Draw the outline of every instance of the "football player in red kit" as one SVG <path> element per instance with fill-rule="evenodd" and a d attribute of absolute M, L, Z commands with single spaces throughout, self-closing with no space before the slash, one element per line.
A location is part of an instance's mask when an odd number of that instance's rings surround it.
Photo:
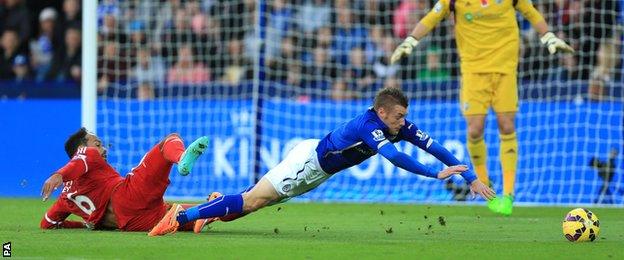
<path fill-rule="evenodd" d="M 63 185 L 63 189 L 58 199 L 45 214 L 40 224 L 42 229 L 63 228 L 118 229 L 124 231 L 148 231 L 157 224 L 171 206 L 163 200 L 163 196 L 170 182 L 169 174 L 174 163 L 178 163 L 178 170 L 183 175 L 187 175 L 197 159 L 207 147 L 208 137 L 200 137 L 185 150 L 183 140 L 176 134 L 170 134 L 146 153 L 137 166 L 124 178 L 106 162 L 107 152 L 99 138 L 82 127 L 81 129 L 69 137 L 65 144 L 66 153 L 71 159 L 67 164 L 52 174 L 45 182 L 42 188 L 42 196 L 44 201 L 48 199 L 53 190 Z M 180 230 L 194 230 L 197 234 L 208 223 L 215 219 L 203 219 L 180 228 Z M 71 214 L 80 216 L 85 222 L 64 220 Z M 195 205 L 189 204 L 183 206 L 190 207 Z"/>

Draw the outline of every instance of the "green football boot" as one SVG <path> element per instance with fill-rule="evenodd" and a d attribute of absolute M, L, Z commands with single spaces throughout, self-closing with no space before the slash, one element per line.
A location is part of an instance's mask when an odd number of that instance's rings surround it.
<path fill-rule="evenodd" d="M 488 201 L 487 202 L 487 206 L 492 212 L 496 213 L 500 213 L 499 210 L 500 210 L 501 200 L 499 197 L 496 197 Z"/>
<path fill-rule="evenodd" d="M 513 204 L 513 199 L 514 201 L 513 195 L 505 195 L 500 199 L 499 213 L 505 216 L 509 216 L 512 214 Z"/>
<path fill-rule="evenodd" d="M 187 147 L 187 148 L 183 153 L 180 160 L 177 165 L 179 173 L 183 176 L 189 175 L 191 169 L 192 169 L 194 164 L 199 157 L 205 150 L 208 146 L 208 142 L 209 140 L 207 136 L 204 136 L 197 139 Z"/>

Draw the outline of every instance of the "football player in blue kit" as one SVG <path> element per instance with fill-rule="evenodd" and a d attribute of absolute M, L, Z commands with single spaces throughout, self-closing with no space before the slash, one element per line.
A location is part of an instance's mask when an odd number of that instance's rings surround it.
<path fill-rule="evenodd" d="M 248 188 L 242 193 L 222 196 L 200 205 L 185 210 L 180 206 L 174 205 L 158 224 L 149 233 L 150 237 L 175 233 L 177 227 L 197 219 L 219 217 L 223 222 L 239 218 L 266 206 L 282 202 L 312 190 L 336 173 L 342 170 L 358 164 L 378 153 L 398 167 L 413 173 L 433 178 L 444 179 L 455 174 L 460 174 L 470 185 L 470 190 L 488 200 L 494 198 L 495 192 L 478 180 L 472 170 L 458 160 L 446 149 L 411 122 L 406 120 L 408 99 L 399 88 L 384 88 L 376 94 L 373 107 L 334 130 L 321 139 L 308 139 L 297 144 L 278 165 L 265 174 L 257 184 Z M 393 144 L 402 140 L 408 141 L 434 156 L 449 167 L 438 172 L 420 163 L 409 155 L 399 151 Z"/>

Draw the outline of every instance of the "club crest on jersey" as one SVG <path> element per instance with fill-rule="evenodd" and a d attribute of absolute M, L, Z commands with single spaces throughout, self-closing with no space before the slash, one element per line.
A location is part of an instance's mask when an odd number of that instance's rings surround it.
<path fill-rule="evenodd" d="M 496 4 L 500 4 L 504 1 L 502 0 L 496 0 L 496 2 L 495 0 Z"/>
<path fill-rule="evenodd" d="M 489 0 L 481 0 L 480 3 L 481 1 L 481 6 L 483 7 L 487 7 L 489 4 Z"/>
<path fill-rule="evenodd" d="M 435 5 L 433 9 L 436 13 L 438 13 L 442 10 L 443 4 L 438 1 Z"/>
<path fill-rule="evenodd" d="M 383 131 L 377 129 L 371 132 L 371 133 L 373 136 L 373 140 L 379 142 L 379 141 L 383 141 L 385 138 Z"/>

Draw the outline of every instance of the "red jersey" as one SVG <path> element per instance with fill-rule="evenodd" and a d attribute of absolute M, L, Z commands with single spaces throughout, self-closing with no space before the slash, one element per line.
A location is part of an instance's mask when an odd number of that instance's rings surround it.
<path fill-rule="evenodd" d="M 56 172 L 63 176 L 64 187 L 58 199 L 55 203 L 46 213 L 42 222 L 42 228 L 45 220 L 49 224 L 59 225 L 70 213 L 81 217 L 90 225 L 97 225 L 105 213 L 112 194 L 115 188 L 124 180 L 115 169 L 111 167 L 94 147 L 85 147 L 79 149 L 74 156 L 67 164 Z"/>

